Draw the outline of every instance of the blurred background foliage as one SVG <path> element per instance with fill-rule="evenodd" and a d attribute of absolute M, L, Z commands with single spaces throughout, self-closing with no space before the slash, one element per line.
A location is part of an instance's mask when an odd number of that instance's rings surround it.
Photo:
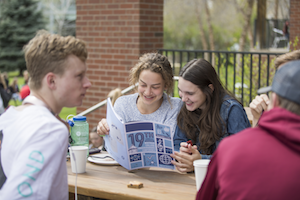
<path fill-rule="evenodd" d="M 0 6 L 0 11 L 1 15 L 0 22 L 0 71 L 10 71 L 19 70 L 19 74 L 22 74 L 22 71 L 26 69 L 26 66 L 24 56 L 22 49 L 25 44 L 35 35 L 36 31 L 45 27 L 45 23 L 43 20 L 43 16 L 42 12 L 37 9 L 37 2 L 33 0 L 2 0 Z"/>
<path fill-rule="evenodd" d="M 164 49 L 183 49 L 194 50 L 198 49 L 211 50 L 234 50 L 247 51 L 260 48 L 257 44 L 255 47 L 255 37 L 257 29 L 255 28 L 257 18 L 258 8 L 265 6 L 265 20 L 269 20 L 266 25 L 267 26 L 277 20 L 281 20 L 286 21 L 289 17 L 289 0 L 164 0 Z M 282 29 L 282 24 L 276 24 L 272 26 Z M 267 33 L 269 37 L 273 37 L 273 30 Z M 211 35 L 213 38 L 213 45 L 211 44 L 210 39 Z M 203 40 L 208 43 L 206 49 Z M 201 29 L 203 29 L 203 37 L 201 34 Z M 250 24 L 246 24 L 248 20 Z M 210 25 L 212 28 L 208 29 Z"/>

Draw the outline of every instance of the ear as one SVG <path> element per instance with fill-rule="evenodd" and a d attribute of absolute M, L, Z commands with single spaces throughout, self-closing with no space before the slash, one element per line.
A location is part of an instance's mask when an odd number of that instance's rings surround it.
<path fill-rule="evenodd" d="M 211 90 L 213 92 L 214 91 L 214 87 L 213 84 L 209 84 L 208 86 Z"/>
<path fill-rule="evenodd" d="M 56 75 L 54 73 L 50 72 L 47 74 L 46 75 L 46 80 L 47 86 L 51 89 L 55 89 L 56 87 Z"/>

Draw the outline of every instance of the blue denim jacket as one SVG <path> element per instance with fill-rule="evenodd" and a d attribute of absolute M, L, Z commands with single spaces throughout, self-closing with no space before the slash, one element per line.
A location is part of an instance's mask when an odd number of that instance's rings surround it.
<path fill-rule="evenodd" d="M 223 101 L 220 112 L 222 118 L 226 124 L 227 125 L 227 129 L 226 129 L 223 137 L 218 141 L 216 141 L 213 151 L 214 152 L 222 139 L 228 136 L 236 133 L 239 132 L 244 129 L 250 127 L 250 123 L 247 116 L 245 111 L 241 104 L 237 102 L 238 101 L 232 99 L 228 99 Z M 173 140 L 174 140 L 174 149 L 175 151 L 179 151 L 180 145 L 181 142 L 185 142 L 189 140 L 183 132 L 176 125 L 176 128 Z M 202 155 L 200 151 L 200 153 L 203 159 L 210 159 L 212 155 Z M 200 144 L 200 141 L 199 140 L 196 144 L 199 148 Z"/>

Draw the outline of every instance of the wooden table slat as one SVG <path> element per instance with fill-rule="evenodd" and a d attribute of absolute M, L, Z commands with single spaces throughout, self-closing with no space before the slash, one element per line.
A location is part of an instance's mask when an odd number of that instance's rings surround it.
<path fill-rule="evenodd" d="M 135 171 L 129 171 L 121 166 L 104 166 L 87 162 L 86 173 L 78 174 L 77 179 L 77 193 L 82 195 L 99 198 L 108 199 L 148 199 L 195 199 L 196 192 L 196 187 L 194 173 L 182 174 L 174 170 L 170 170 L 159 168 L 150 168 L 134 170 Z M 68 160 L 67 164 L 69 188 L 69 192 L 75 193 L 75 174 L 71 172 L 71 164 Z M 140 189 L 128 188 L 127 185 L 131 181 L 139 181 L 143 183 L 144 187 Z"/>

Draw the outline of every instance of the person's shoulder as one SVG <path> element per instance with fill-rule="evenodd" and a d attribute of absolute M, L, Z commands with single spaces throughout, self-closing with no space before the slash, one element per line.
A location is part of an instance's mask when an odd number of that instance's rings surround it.
<path fill-rule="evenodd" d="M 176 97 L 170 97 L 171 101 L 172 102 L 181 103 L 182 102 L 180 98 Z"/>
<path fill-rule="evenodd" d="M 232 97 L 228 95 L 225 95 L 224 99 L 223 97 L 222 107 L 227 107 L 227 108 L 235 106 L 237 106 L 241 108 L 242 108 L 242 106 L 237 100 Z"/>
<path fill-rule="evenodd" d="M 64 127 L 64 124 L 57 119 L 46 107 L 42 106 L 28 106 L 28 108 L 25 108 L 22 112 L 22 116 L 26 116 L 25 120 L 31 120 L 28 122 L 32 122 L 36 123 L 37 120 L 39 124 L 41 126 L 48 126 L 51 128 L 55 126 Z"/>
<path fill-rule="evenodd" d="M 118 102 L 131 101 L 137 98 L 138 93 L 134 93 L 134 94 L 125 95 L 118 97 L 119 98 L 115 101 Z"/>
<path fill-rule="evenodd" d="M 116 101 L 115 102 L 114 107 L 119 107 L 125 105 L 130 105 L 133 101 L 135 104 L 136 100 L 136 99 L 138 95 L 139 94 L 135 93 L 133 94 L 125 95 L 118 97 Z"/>
<path fill-rule="evenodd" d="M 183 103 L 181 99 L 177 97 L 171 97 L 170 99 L 172 106 L 176 107 L 174 108 L 180 107 L 180 109 Z"/>

